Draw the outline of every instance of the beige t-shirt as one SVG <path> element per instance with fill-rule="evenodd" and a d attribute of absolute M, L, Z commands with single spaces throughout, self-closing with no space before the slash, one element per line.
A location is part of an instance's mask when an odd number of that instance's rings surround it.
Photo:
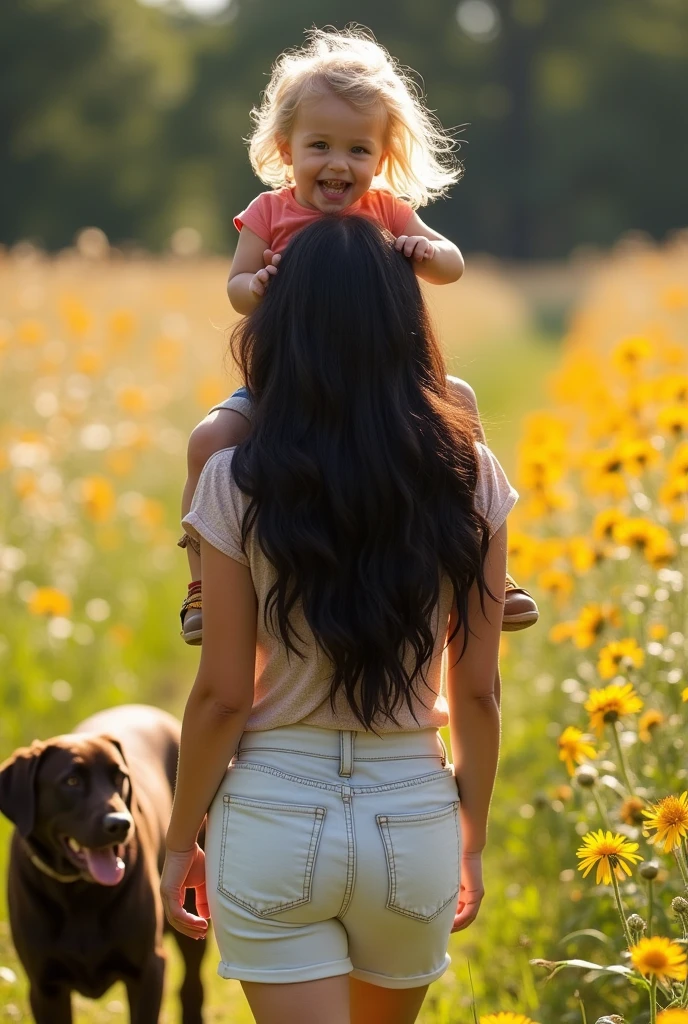
<path fill-rule="evenodd" d="M 246 726 L 247 731 L 267 730 L 299 723 L 324 728 L 362 731 L 363 727 L 351 710 L 341 690 L 336 694 L 334 713 L 330 704 L 331 664 L 317 644 L 302 613 L 295 609 L 292 614 L 293 629 L 305 642 L 302 648 L 303 660 L 288 652 L 281 640 L 266 628 L 263 612 L 267 595 L 275 579 L 275 571 L 260 549 L 254 530 L 248 535 L 245 553 L 241 546 L 241 525 L 249 500 L 234 482 L 230 471 L 234 449 L 225 449 L 214 454 L 204 468 L 189 513 L 183 521 L 185 528 L 202 536 L 208 543 L 239 562 L 249 566 L 258 601 L 257 644 L 254 701 Z M 441 583 L 439 600 L 433 617 L 434 649 L 426 674 L 427 687 L 420 682 L 417 688 L 423 702 L 414 701 L 415 720 L 405 704 L 394 711 L 398 724 L 388 720 L 376 723 L 376 730 L 382 733 L 443 727 L 448 724 L 448 705 L 443 690 L 442 662 L 453 595 L 451 583 L 445 578 Z M 518 497 L 496 458 L 486 446 L 478 443 L 479 476 L 475 498 L 475 506 L 487 520 L 492 534 L 500 528 Z"/>

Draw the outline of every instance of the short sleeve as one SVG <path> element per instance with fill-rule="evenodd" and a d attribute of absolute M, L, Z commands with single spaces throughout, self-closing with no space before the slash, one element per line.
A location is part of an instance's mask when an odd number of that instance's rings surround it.
<path fill-rule="evenodd" d="M 396 237 L 403 234 L 414 211 L 409 203 L 387 192 L 379 191 L 377 197 L 379 208 L 379 222 Z"/>
<path fill-rule="evenodd" d="M 245 226 L 269 245 L 272 237 L 271 196 L 275 193 L 265 192 L 254 198 L 247 208 L 235 217 L 233 222 L 239 232 Z"/>
<path fill-rule="evenodd" d="M 248 565 L 248 560 L 242 548 L 241 533 L 244 511 L 244 505 L 241 492 L 232 478 L 231 466 L 234 449 L 225 449 L 214 454 L 207 462 L 201 474 L 189 513 L 183 520 L 183 526 L 193 535 L 197 535 L 225 554 L 244 565 Z"/>
<path fill-rule="evenodd" d="M 476 443 L 478 459 L 478 479 L 475 495 L 475 506 L 488 522 L 491 536 L 500 529 L 518 499 L 518 493 L 510 484 L 503 469 L 495 456 L 488 447 L 481 443 Z"/>

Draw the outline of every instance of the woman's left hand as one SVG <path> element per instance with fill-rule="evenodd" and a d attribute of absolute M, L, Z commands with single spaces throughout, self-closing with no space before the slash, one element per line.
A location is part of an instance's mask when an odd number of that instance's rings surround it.
<path fill-rule="evenodd" d="M 207 936 L 210 914 L 207 897 L 205 875 L 205 854 L 196 842 L 191 849 L 184 851 L 167 850 L 160 885 L 160 890 L 165 914 L 168 921 L 174 928 L 183 934 L 195 939 L 201 939 Z M 199 916 L 190 913 L 183 908 L 187 892 L 192 887 L 195 891 L 196 906 Z"/>

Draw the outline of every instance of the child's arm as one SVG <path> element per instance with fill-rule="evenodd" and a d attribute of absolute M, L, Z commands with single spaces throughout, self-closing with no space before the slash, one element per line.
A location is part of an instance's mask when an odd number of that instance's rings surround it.
<path fill-rule="evenodd" d="M 237 246 L 232 263 L 227 285 L 228 296 L 235 311 L 241 314 L 250 314 L 260 302 L 265 292 L 271 275 L 275 275 L 281 257 L 270 250 L 263 239 L 244 226 L 241 230 Z"/>
<path fill-rule="evenodd" d="M 461 253 L 457 246 L 425 224 L 415 211 L 407 223 L 404 234 L 396 239 L 396 248 L 407 256 L 414 259 L 416 275 L 429 282 L 437 284 L 447 284 L 456 281 L 462 276 L 464 269 L 464 261 Z"/>

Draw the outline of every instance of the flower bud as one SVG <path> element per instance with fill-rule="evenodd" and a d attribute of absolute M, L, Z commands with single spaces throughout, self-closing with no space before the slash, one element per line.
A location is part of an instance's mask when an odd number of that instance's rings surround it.
<path fill-rule="evenodd" d="M 658 875 L 660 868 L 660 864 L 654 860 L 645 861 L 640 864 L 638 870 L 642 878 L 649 881 L 654 880 Z"/>
<path fill-rule="evenodd" d="M 638 937 L 646 928 L 646 923 L 639 915 L 634 913 L 627 918 L 627 924 L 630 930 L 638 934 Z"/>
<path fill-rule="evenodd" d="M 671 902 L 672 909 L 677 916 L 681 918 L 688 918 L 688 900 L 680 896 L 676 896 Z"/>
<path fill-rule="evenodd" d="M 598 777 L 598 771 L 594 766 L 585 764 L 578 767 L 575 772 L 574 777 L 579 786 L 585 788 L 590 788 L 595 785 Z"/>

